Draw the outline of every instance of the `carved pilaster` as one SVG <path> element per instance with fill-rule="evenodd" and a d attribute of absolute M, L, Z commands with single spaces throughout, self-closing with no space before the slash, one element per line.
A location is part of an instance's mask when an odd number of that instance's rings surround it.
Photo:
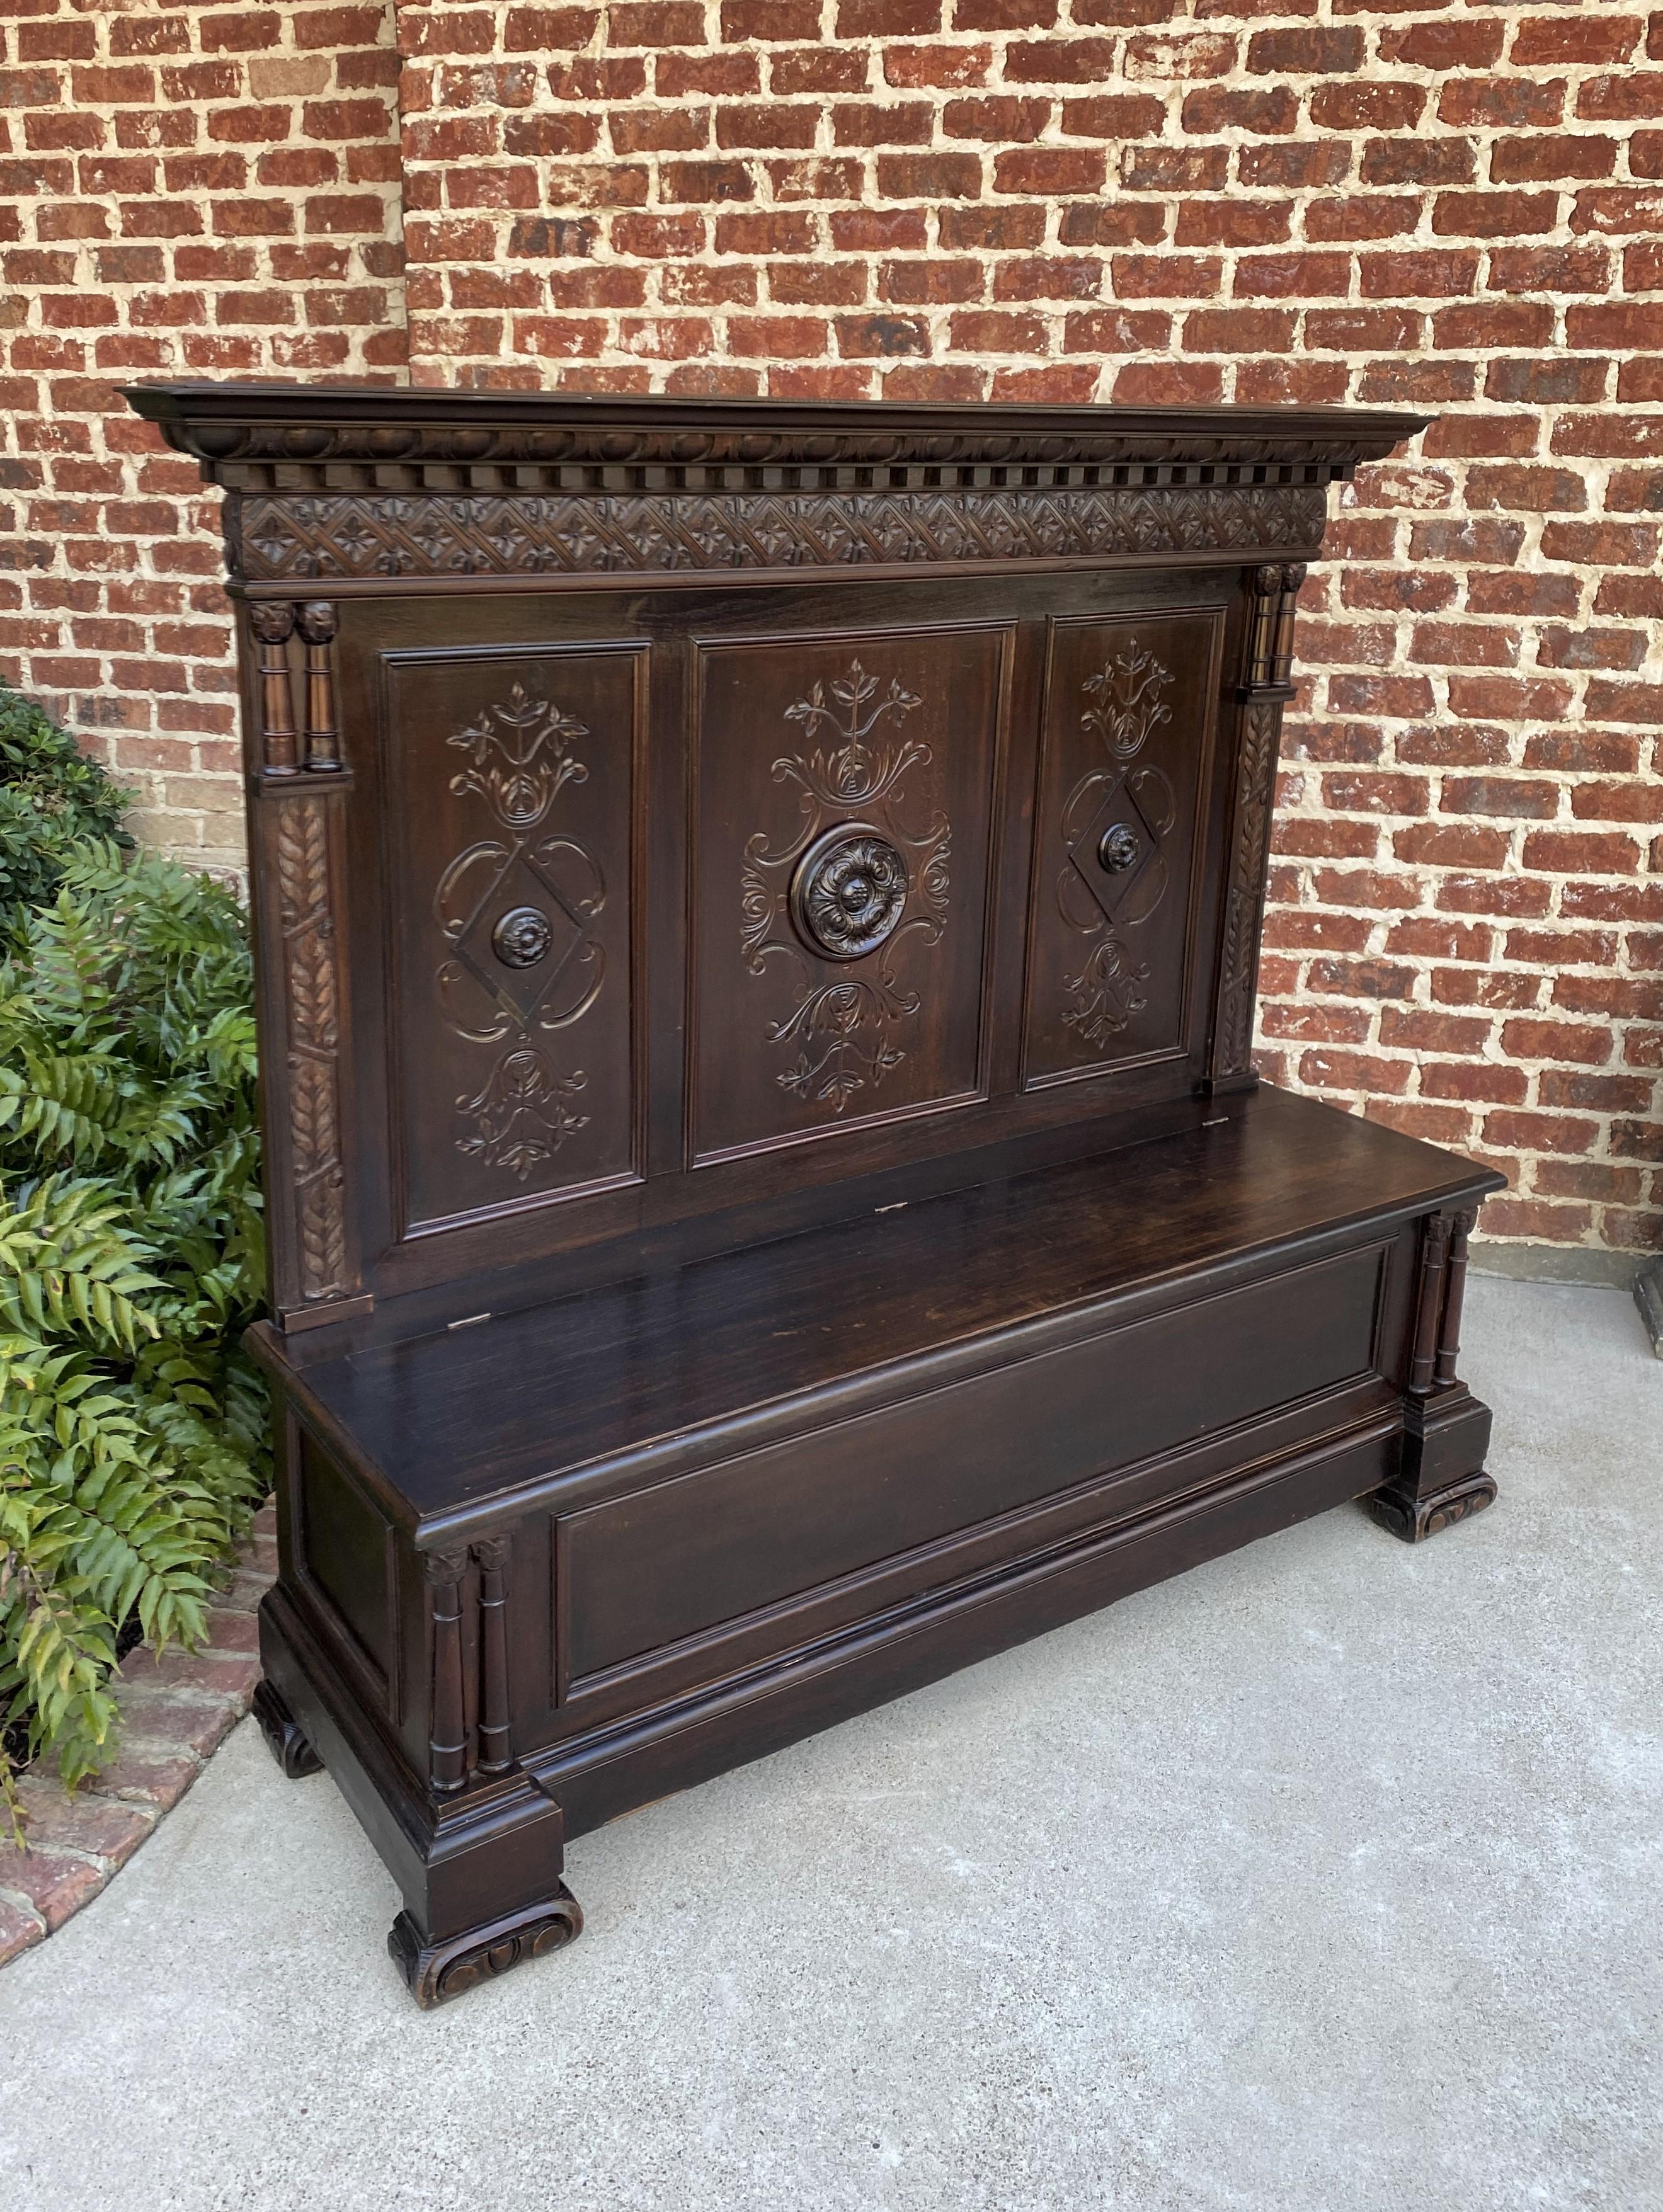
<path fill-rule="evenodd" d="M 295 626 L 295 610 L 283 603 L 256 602 L 249 611 L 249 624 L 259 646 L 259 677 L 262 768 L 267 775 L 286 776 L 295 774 L 297 764 L 296 743 L 288 647 Z"/>
<path fill-rule="evenodd" d="M 1465 1210 L 1453 1216 L 1449 1242 L 1444 1304 L 1434 1381 L 1441 1389 L 1457 1385 L 1456 1366 L 1459 1346 L 1459 1334 L 1470 1236 L 1476 1225 L 1477 1210 Z"/>
<path fill-rule="evenodd" d="M 305 728 L 307 767 L 313 771 L 338 771 L 341 765 L 334 706 L 333 645 L 337 627 L 336 608 L 326 601 L 313 601 L 302 605 L 295 619 L 305 646 L 306 695 Z"/>
<path fill-rule="evenodd" d="M 1212 1087 L 1234 1088 L 1252 1082 L 1251 1055 L 1259 945 L 1283 707 L 1291 695 L 1292 642 L 1295 602 L 1307 571 L 1300 564 L 1270 563 L 1252 570 L 1242 681 L 1236 690 L 1241 710 L 1215 1013 L 1209 1073 Z"/>
<path fill-rule="evenodd" d="M 509 1676 L 506 1571 L 509 1546 L 507 1538 L 493 1538 L 474 1544 L 472 1553 L 479 1569 L 479 1655 L 478 1771 L 484 1775 L 505 1772 L 512 1764 Z"/>
<path fill-rule="evenodd" d="M 1404 1407 L 1400 1466 L 1394 1480 L 1367 1501 L 1375 1519 L 1404 1541 L 1416 1542 L 1484 1509 L 1495 1499 L 1496 1486 L 1483 1467 L 1492 1427 L 1490 1412 L 1455 1375 L 1468 1242 L 1477 1219 L 1476 1207 L 1453 1214 L 1432 1213 L 1422 1224 Z"/>
<path fill-rule="evenodd" d="M 287 1035 L 288 1137 L 295 1231 L 295 1271 L 300 1296 L 307 1303 L 340 1298 L 356 1288 L 349 1254 L 341 1127 L 341 991 L 333 908 L 329 801 L 309 792 L 297 792 L 277 801 L 274 844 Z"/>
<path fill-rule="evenodd" d="M 435 1794 L 448 1796 L 475 1777 L 491 1779 L 513 1769 L 507 1576 L 512 1540 L 505 1535 L 478 1540 L 464 1553 L 423 1553 L 423 1567 L 429 1583 L 432 1660 L 429 1714 L 429 1778 Z"/>
<path fill-rule="evenodd" d="M 431 1653 L 429 1707 L 429 1781 L 434 1793 L 445 1796 L 461 1789 L 467 1778 L 475 1743 L 468 1722 L 463 1637 L 466 1555 L 429 1553 L 423 1555 L 423 1568 L 429 1585 Z"/>
<path fill-rule="evenodd" d="M 1422 1236 L 1415 1332 L 1408 1387 L 1412 1395 L 1424 1397 L 1433 1385 L 1439 1335 L 1442 1323 L 1444 1281 L 1450 1231 L 1449 1219 L 1442 1214 L 1433 1214 L 1426 1222 Z"/>

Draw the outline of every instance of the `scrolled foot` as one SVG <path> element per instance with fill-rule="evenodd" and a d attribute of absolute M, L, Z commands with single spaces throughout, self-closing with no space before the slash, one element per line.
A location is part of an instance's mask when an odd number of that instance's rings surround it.
<path fill-rule="evenodd" d="M 1373 1517 L 1392 1534 L 1406 1542 L 1418 1542 L 1454 1523 L 1471 1517 L 1494 1502 L 1498 1491 L 1494 1479 L 1482 1471 L 1430 1495 L 1418 1498 L 1389 1487 L 1373 1493 L 1365 1501 Z"/>
<path fill-rule="evenodd" d="M 408 1912 L 400 1912 L 388 1935 L 388 1950 L 419 2006 L 428 2009 L 457 1997 L 478 1984 L 496 1978 L 530 1960 L 543 1957 L 576 1940 L 583 1927 L 582 1910 L 564 1884 L 558 1885 L 552 1898 L 436 1943 L 425 1943 Z"/>
<path fill-rule="evenodd" d="M 323 1771 L 323 1763 L 278 1691 L 269 1680 L 263 1679 L 255 1688 L 251 1708 L 274 1758 L 288 1778 L 301 1778 Z"/>

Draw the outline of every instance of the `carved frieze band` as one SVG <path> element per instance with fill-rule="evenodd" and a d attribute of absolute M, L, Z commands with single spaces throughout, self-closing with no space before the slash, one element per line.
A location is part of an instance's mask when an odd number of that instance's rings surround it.
<path fill-rule="evenodd" d="M 512 1765 L 506 1581 L 510 1540 L 501 1536 L 479 1540 L 464 1552 L 422 1554 L 428 1589 L 431 1665 L 429 1682 L 429 1781 L 435 1794 L 448 1795 L 463 1788 L 473 1774 L 489 1777 L 506 1772 Z M 475 1664 L 467 1663 L 472 1645 Z"/>
<path fill-rule="evenodd" d="M 332 890 L 329 799 L 296 790 L 277 800 L 274 843 L 286 1003 L 289 1130 L 300 1293 L 308 1303 L 344 1297 L 357 1287 L 350 1268 L 342 1144 L 340 1089 L 341 994 Z"/>
<path fill-rule="evenodd" d="M 819 568 L 1229 551 L 1312 550 L 1319 540 L 1326 508 L 1325 485 L 1196 485 L 618 495 L 432 494 L 234 497 L 227 501 L 228 554 L 234 571 L 253 581 L 433 575 L 629 573 Z"/>

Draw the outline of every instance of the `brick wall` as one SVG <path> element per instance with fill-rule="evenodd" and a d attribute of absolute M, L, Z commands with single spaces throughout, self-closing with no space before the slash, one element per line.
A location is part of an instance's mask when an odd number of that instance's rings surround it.
<path fill-rule="evenodd" d="M 1499 1161 L 1516 1188 L 1485 1215 L 1491 1237 L 1629 1254 L 1663 1243 L 1663 1145 L 1654 1109 L 1663 1053 L 1663 15 L 1594 0 L 619 0 L 607 7 L 479 0 L 388 0 L 403 59 L 397 163 L 351 181 L 373 198 L 401 170 L 411 370 L 417 382 L 853 396 L 1411 403 L 1441 413 L 1420 450 L 1367 472 L 1348 495 L 1307 603 L 1304 694 L 1290 719 L 1264 975 L 1264 1063 L 1273 1074 Z M 212 25 L 277 30 L 272 59 L 330 53 L 336 84 L 288 100 L 287 129 L 249 167 L 310 142 L 310 101 L 362 109 L 363 138 L 319 144 L 349 167 L 392 161 L 367 128 L 389 63 L 382 10 L 267 5 L 177 13 L 0 0 L 11 79 L 77 64 L 28 57 L 26 31 L 94 28 L 101 57 L 142 23 L 185 23 L 198 56 Z M 381 229 L 362 220 L 351 282 L 385 303 L 318 326 L 311 306 L 346 283 L 306 273 L 307 201 L 334 181 L 283 189 L 291 227 L 254 248 L 294 320 L 240 337 L 274 368 L 393 367 L 399 339 Z M 45 291 L 10 337 L 13 376 L 42 386 L 103 367 L 99 334 L 52 325 Z M 76 641 L 3 633 L 0 656 L 104 714 L 152 713 L 106 653 L 94 678 L 41 670 Z M 204 652 L 158 709 L 222 708 L 224 664 Z M 15 251 L 36 252 L 70 188 L 27 183 Z M 201 538 L 149 540 L 137 520 L 123 542 L 146 577 L 168 552 L 210 562 Z M 34 146 L 28 93 L 7 94 L 25 168 L 96 158 Z M 214 796 L 218 729 L 192 723 L 196 793 Z M 69 119 L 109 126 L 121 110 L 92 85 Z M 202 294 L 208 340 L 222 294 L 174 267 L 172 288 Z M 27 597 L 58 569 L 25 577 L 24 620 L 75 620 Z M 338 363 L 293 349 L 326 331 L 349 349 Z M 51 537 L 30 486 L 18 507 L 27 538 Z M 88 356 L 72 374 L 26 350 L 63 344 Z M 138 337 L 125 304 L 109 343 Z"/>
<path fill-rule="evenodd" d="M 202 497 L 194 465 L 170 454 L 118 398 L 119 383 L 149 375 L 398 374 L 404 358 L 394 51 L 386 9 L 295 0 L 211 7 L 146 0 L 0 0 L 0 677 L 47 700 L 137 793 L 141 832 L 198 862 L 235 866 L 243 852 L 233 673 L 215 502 Z"/>

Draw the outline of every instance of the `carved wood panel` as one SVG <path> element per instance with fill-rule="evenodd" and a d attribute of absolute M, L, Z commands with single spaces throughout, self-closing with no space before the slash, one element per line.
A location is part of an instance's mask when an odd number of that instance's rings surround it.
<path fill-rule="evenodd" d="M 693 867 L 694 1003 L 691 1049 L 691 1150 L 695 1159 L 825 1133 L 976 1095 L 982 1081 L 988 857 L 1008 631 L 959 628 L 705 646 L 698 654 Z"/>
<path fill-rule="evenodd" d="M 631 992 L 632 830 L 645 648 L 391 656 L 382 777 L 386 848 L 385 912 L 395 958 L 393 1107 L 403 1232 L 570 1193 L 630 1175 L 636 1157 Z"/>
<path fill-rule="evenodd" d="M 439 494 L 249 496 L 228 502 L 226 521 L 231 568 L 253 580 L 433 575 L 556 574 L 814 568 L 1156 555 L 1227 546 L 1245 552 L 1311 550 L 1319 539 L 1327 494 L 1321 484 L 1148 484 L 1073 487 L 732 494 Z"/>
<path fill-rule="evenodd" d="M 1194 955 L 1193 897 L 1204 785 L 1216 711 L 1222 611 L 1208 610 L 1060 623 L 1051 626 L 1041 755 L 1024 1036 L 1024 1085 L 1030 1089 L 1184 1050 Z"/>

